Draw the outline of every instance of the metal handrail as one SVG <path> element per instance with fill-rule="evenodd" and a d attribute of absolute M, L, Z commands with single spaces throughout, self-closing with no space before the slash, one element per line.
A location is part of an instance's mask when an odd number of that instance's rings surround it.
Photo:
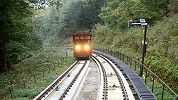
<path fill-rule="evenodd" d="M 129 56 L 120 52 L 118 53 L 120 53 L 127 56 L 131 59 L 136 62 L 140 65 L 142 66 L 153 75 L 155 76 L 153 77 L 155 77 L 162 83 L 170 90 L 171 90 L 171 91 L 174 95 L 178 97 L 178 96 L 167 84 L 160 79 L 157 75 L 144 65 L 136 60 L 137 59 L 132 58 Z"/>
<path fill-rule="evenodd" d="M 162 98 L 161 99 L 163 100 L 163 98 L 165 87 L 169 89 L 172 93 L 170 94 L 173 94 L 176 98 L 176 100 L 178 100 L 178 96 L 165 82 L 158 77 L 160 76 L 158 76 L 152 71 L 143 64 L 141 63 L 137 60 L 131 57 L 126 54 L 122 53 L 118 50 L 112 51 L 114 50 L 104 49 L 100 50 L 102 49 L 99 50 L 102 51 L 106 53 L 110 53 L 112 56 L 114 52 L 120 53 L 119 54 L 120 59 L 124 61 L 125 63 L 124 58 L 128 57 L 127 58 L 128 61 L 128 58 L 135 62 L 136 63 L 141 66 L 143 66 L 143 67 L 146 71 L 146 75 L 148 71 L 152 76 L 153 74 L 152 78 L 153 76 L 153 84 L 151 85 L 154 85 L 154 81 L 156 77 L 157 81 L 161 82 L 162 86 L 163 86 L 162 93 Z M 123 60 L 121 56 L 121 54 L 123 56 Z M 145 83 L 147 82 L 145 81 L 144 81 Z M 153 88 L 152 91 L 153 93 Z"/>

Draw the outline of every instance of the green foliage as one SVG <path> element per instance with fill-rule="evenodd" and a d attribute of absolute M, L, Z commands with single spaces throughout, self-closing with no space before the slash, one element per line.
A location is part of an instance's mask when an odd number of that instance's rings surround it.
<path fill-rule="evenodd" d="M 177 88 L 178 72 L 177 66 L 178 54 L 178 29 L 178 19 L 177 21 L 178 16 L 177 14 L 173 15 L 177 10 L 175 2 L 178 2 L 175 0 L 164 0 L 160 1 L 146 0 L 133 0 L 129 1 L 115 0 L 114 1 L 108 0 L 107 2 L 107 6 L 103 7 L 100 15 L 99 15 L 104 22 L 104 25 L 99 25 L 101 24 L 96 25 L 93 31 L 95 35 L 94 39 L 96 47 L 111 49 L 120 49 L 118 50 L 141 61 L 141 57 L 142 47 L 141 42 L 143 39 L 143 28 L 138 27 L 126 28 L 128 19 L 134 19 L 145 18 L 149 24 L 147 35 L 147 55 L 145 58 L 145 64 L 148 64 L 150 69 L 153 71 L 163 80 L 177 92 L 178 86 Z M 166 17 L 171 15 L 171 17 Z M 173 7 L 169 6 L 172 5 Z"/>
<path fill-rule="evenodd" d="M 120 28 L 124 30 L 127 26 L 127 21 L 131 19 L 135 19 L 136 20 L 141 18 L 145 18 L 149 24 L 153 24 L 156 21 L 161 19 L 165 16 L 169 16 L 171 11 L 172 12 L 176 12 L 175 9 L 177 9 L 175 4 L 171 3 L 174 2 L 174 3 L 177 1 L 171 0 L 173 1 L 167 0 L 163 0 L 158 2 L 157 0 L 127 0 L 129 1 L 121 0 L 116 0 L 112 1 L 107 1 L 107 6 L 105 6 L 103 7 L 100 15 L 99 15 L 104 22 L 105 23 L 109 24 L 112 27 L 116 28 Z M 174 8 L 173 7 L 171 8 L 167 7 L 171 5 L 174 5 Z M 173 9 L 171 10 L 169 9 Z M 173 10 L 174 9 L 174 11 Z"/>
<path fill-rule="evenodd" d="M 158 10 L 158 9 L 162 10 L 166 10 L 167 6 L 169 2 L 169 0 L 161 0 L 163 1 L 156 0 L 152 1 L 154 0 L 141 0 L 139 1 L 145 5 L 146 6 L 150 8 L 148 9 L 153 9 Z M 151 7 L 155 7 L 156 8 L 151 8 Z"/>
<path fill-rule="evenodd" d="M 168 8 L 170 12 L 169 11 L 169 15 L 174 15 L 172 14 L 178 13 L 178 0 L 170 0 L 169 3 Z"/>
<path fill-rule="evenodd" d="M 177 17 L 178 15 L 174 15 L 173 17 L 169 18 L 167 18 L 163 21 L 158 21 L 156 25 L 152 27 L 150 31 L 147 33 L 149 33 L 148 35 L 148 39 L 152 45 L 149 46 L 152 46 L 153 45 L 160 49 L 155 49 L 155 52 L 159 52 L 163 55 L 170 58 L 178 60 L 177 59 L 177 45 L 178 47 L 177 42 L 178 40 L 177 39 L 178 33 L 177 35 L 178 29 L 177 31 L 178 25 L 177 21 L 178 23 Z M 152 52 L 153 54 L 153 51 L 149 51 Z"/>
<path fill-rule="evenodd" d="M 70 1 L 72 2 L 68 3 L 68 6 L 67 4 L 65 8 L 64 6 L 64 9 L 62 13 L 61 23 L 62 23 L 59 31 L 63 32 L 61 33 L 64 34 L 68 34 L 79 30 L 78 22 L 79 24 L 78 20 L 80 20 L 79 17 L 82 9 L 81 8 L 82 5 L 80 1 Z"/>
<path fill-rule="evenodd" d="M 53 34 L 54 35 L 59 37 L 60 38 L 68 36 L 72 33 L 74 32 L 81 31 L 86 31 L 91 30 L 92 26 L 99 22 L 100 20 L 100 18 L 98 16 L 100 12 L 101 7 L 104 3 L 105 0 L 70 0 L 68 1 L 62 0 L 58 2 L 64 6 L 62 6 L 55 5 L 45 10 L 41 10 L 40 13 L 36 19 L 36 22 L 35 20 L 37 27 L 38 27 L 37 32 L 42 33 L 45 35 Z"/>
<path fill-rule="evenodd" d="M 33 25 L 31 15 L 32 17 L 33 12 L 29 7 L 28 3 L 23 0 L 1 0 L 0 7 L 1 10 L 0 15 L 0 53 L 1 57 L 0 62 L 0 71 L 7 71 L 10 67 L 10 65 L 16 63 L 25 58 L 30 56 L 29 53 L 31 51 L 39 49 L 41 46 L 41 41 L 40 41 L 38 36 L 34 33 L 33 28 L 34 30 Z"/>
<path fill-rule="evenodd" d="M 127 22 L 124 22 L 129 19 L 128 12 L 126 6 L 126 2 L 122 1 L 124 2 L 118 1 L 113 2 L 115 3 L 110 3 L 109 1 L 109 5 L 107 7 L 103 7 L 102 10 L 102 14 L 101 12 L 100 16 L 104 22 L 109 24 L 111 27 L 116 27 L 114 28 L 118 27 L 123 28 L 126 26 Z M 117 6 L 115 5 L 118 4 Z"/>
<path fill-rule="evenodd" d="M 64 32 L 72 33 L 73 32 L 84 30 L 91 30 L 92 26 L 101 20 L 100 19 L 98 16 L 99 12 L 100 14 L 100 9 L 104 2 L 103 0 L 82 0 L 84 1 L 76 0 L 78 1 L 73 1 L 69 3 L 66 7 L 64 12 L 62 12 L 62 25 L 61 30 Z M 65 29 L 67 30 L 64 30 Z"/>
<path fill-rule="evenodd" d="M 178 15 L 173 15 L 172 17 L 166 18 L 163 20 L 161 20 L 154 23 L 157 23 L 153 25 L 148 27 L 147 38 L 147 44 L 148 42 L 147 49 L 147 55 L 145 59 L 146 64 L 149 64 L 150 69 L 151 69 L 163 80 L 176 91 L 178 91 L 177 88 L 178 71 L 177 67 L 178 63 L 177 64 L 178 56 L 178 37 L 177 39 L 178 33 L 178 19 Z M 115 30 L 112 28 L 107 24 L 105 25 L 96 25 L 96 27 L 94 31 L 95 35 L 94 39 L 95 41 L 95 45 L 98 46 L 102 46 L 106 48 L 120 49 L 118 50 L 121 51 L 121 52 L 131 56 L 141 61 L 141 53 L 142 51 L 141 42 L 143 39 L 143 28 L 139 27 L 134 27 L 130 28 L 125 31 L 120 31 L 119 29 Z M 111 43 L 107 44 L 109 40 Z"/>
<path fill-rule="evenodd" d="M 155 1 L 151 0 L 140 0 L 140 1 L 143 5 L 144 6 L 151 12 L 153 12 L 157 15 L 153 17 L 155 18 L 153 19 L 158 19 L 162 17 L 162 16 L 166 16 L 163 14 L 166 14 L 168 9 L 168 5 L 170 0 L 164 0 L 158 1 L 160 0 L 153 0 Z"/>
<path fill-rule="evenodd" d="M 27 99 L 32 99 L 36 96 L 42 91 L 62 73 L 74 62 L 74 59 L 70 53 L 72 51 L 67 51 L 68 55 L 66 58 L 64 54 L 65 51 L 58 48 L 49 48 L 49 49 L 41 51 L 37 51 L 33 53 L 31 58 L 26 59 L 17 64 L 13 66 L 14 68 L 14 70 L 12 70 L 8 73 L 1 74 L 0 77 L 0 96 L 2 100 L 10 99 L 9 92 L 9 86 L 11 86 L 12 93 L 13 97 L 12 99 L 22 100 Z"/>
<path fill-rule="evenodd" d="M 110 41 L 112 37 L 111 38 L 112 34 L 111 36 L 112 32 L 113 34 L 112 30 L 109 29 L 107 25 L 103 26 L 101 25 L 97 25 L 96 28 L 97 29 L 93 32 L 96 33 L 94 39 L 95 37 L 94 41 L 95 39 L 95 43 L 100 43 L 100 47 L 102 44 L 104 47 L 105 44 L 112 45 L 112 41 Z"/>

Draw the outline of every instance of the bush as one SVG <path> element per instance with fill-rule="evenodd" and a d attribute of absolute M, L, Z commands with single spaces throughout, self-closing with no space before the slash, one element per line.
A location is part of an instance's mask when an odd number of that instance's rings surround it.
<path fill-rule="evenodd" d="M 155 25 L 151 26 L 148 27 L 147 38 L 147 44 L 148 42 L 147 49 L 147 55 L 145 59 L 146 64 L 149 64 L 150 69 L 151 69 L 163 80 L 178 93 L 178 86 L 175 84 L 178 84 L 178 61 L 177 63 L 178 57 L 178 15 L 174 15 L 174 16 L 158 21 Z M 94 31 L 96 37 L 94 38 L 95 44 L 96 46 L 100 47 L 115 48 L 120 50 L 121 52 L 131 56 L 141 61 L 141 53 L 142 51 L 141 42 L 143 39 L 143 28 L 137 27 L 130 28 L 126 31 L 122 31 L 118 29 L 114 29 L 110 27 L 107 25 L 98 25 Z"/>

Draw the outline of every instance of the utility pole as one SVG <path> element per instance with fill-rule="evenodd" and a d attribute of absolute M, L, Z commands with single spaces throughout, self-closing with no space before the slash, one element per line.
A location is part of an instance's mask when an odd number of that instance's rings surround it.
<path fill-rule="evenodd" d="M 146 19 L 139 19 L 139 22 L 141 23 L 137 23 L 136 21 L 136 23 L 131 20 L 128 21 L 128 27 L 130 27 L 130 23 L 132 25 L 139 25 L 144 26 L 144 40 L 142 42 L 142 59 L 141 64 L 142 64 L 140 68 L 140 72 L 139 76 L 141 76 L 142 78 L 143 74 L 144 60 L 146 53 L 146 44 L 147 46 L 146 39 L 147 28 L 147 24 L 145 20 Z"/>

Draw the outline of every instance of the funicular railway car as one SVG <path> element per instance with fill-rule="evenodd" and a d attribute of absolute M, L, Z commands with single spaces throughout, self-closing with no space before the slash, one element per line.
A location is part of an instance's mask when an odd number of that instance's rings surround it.
<path fill-rule="evenodd" d="M 77 60 L 88 59 L 89 59 L 92 54 L 92 41 L 91 36 L 93 36 L 89 33 L 83 32 L 77 32 L 79 33 L 74 33 L 73 36 L 73 51 L 74 55 Z"/>

